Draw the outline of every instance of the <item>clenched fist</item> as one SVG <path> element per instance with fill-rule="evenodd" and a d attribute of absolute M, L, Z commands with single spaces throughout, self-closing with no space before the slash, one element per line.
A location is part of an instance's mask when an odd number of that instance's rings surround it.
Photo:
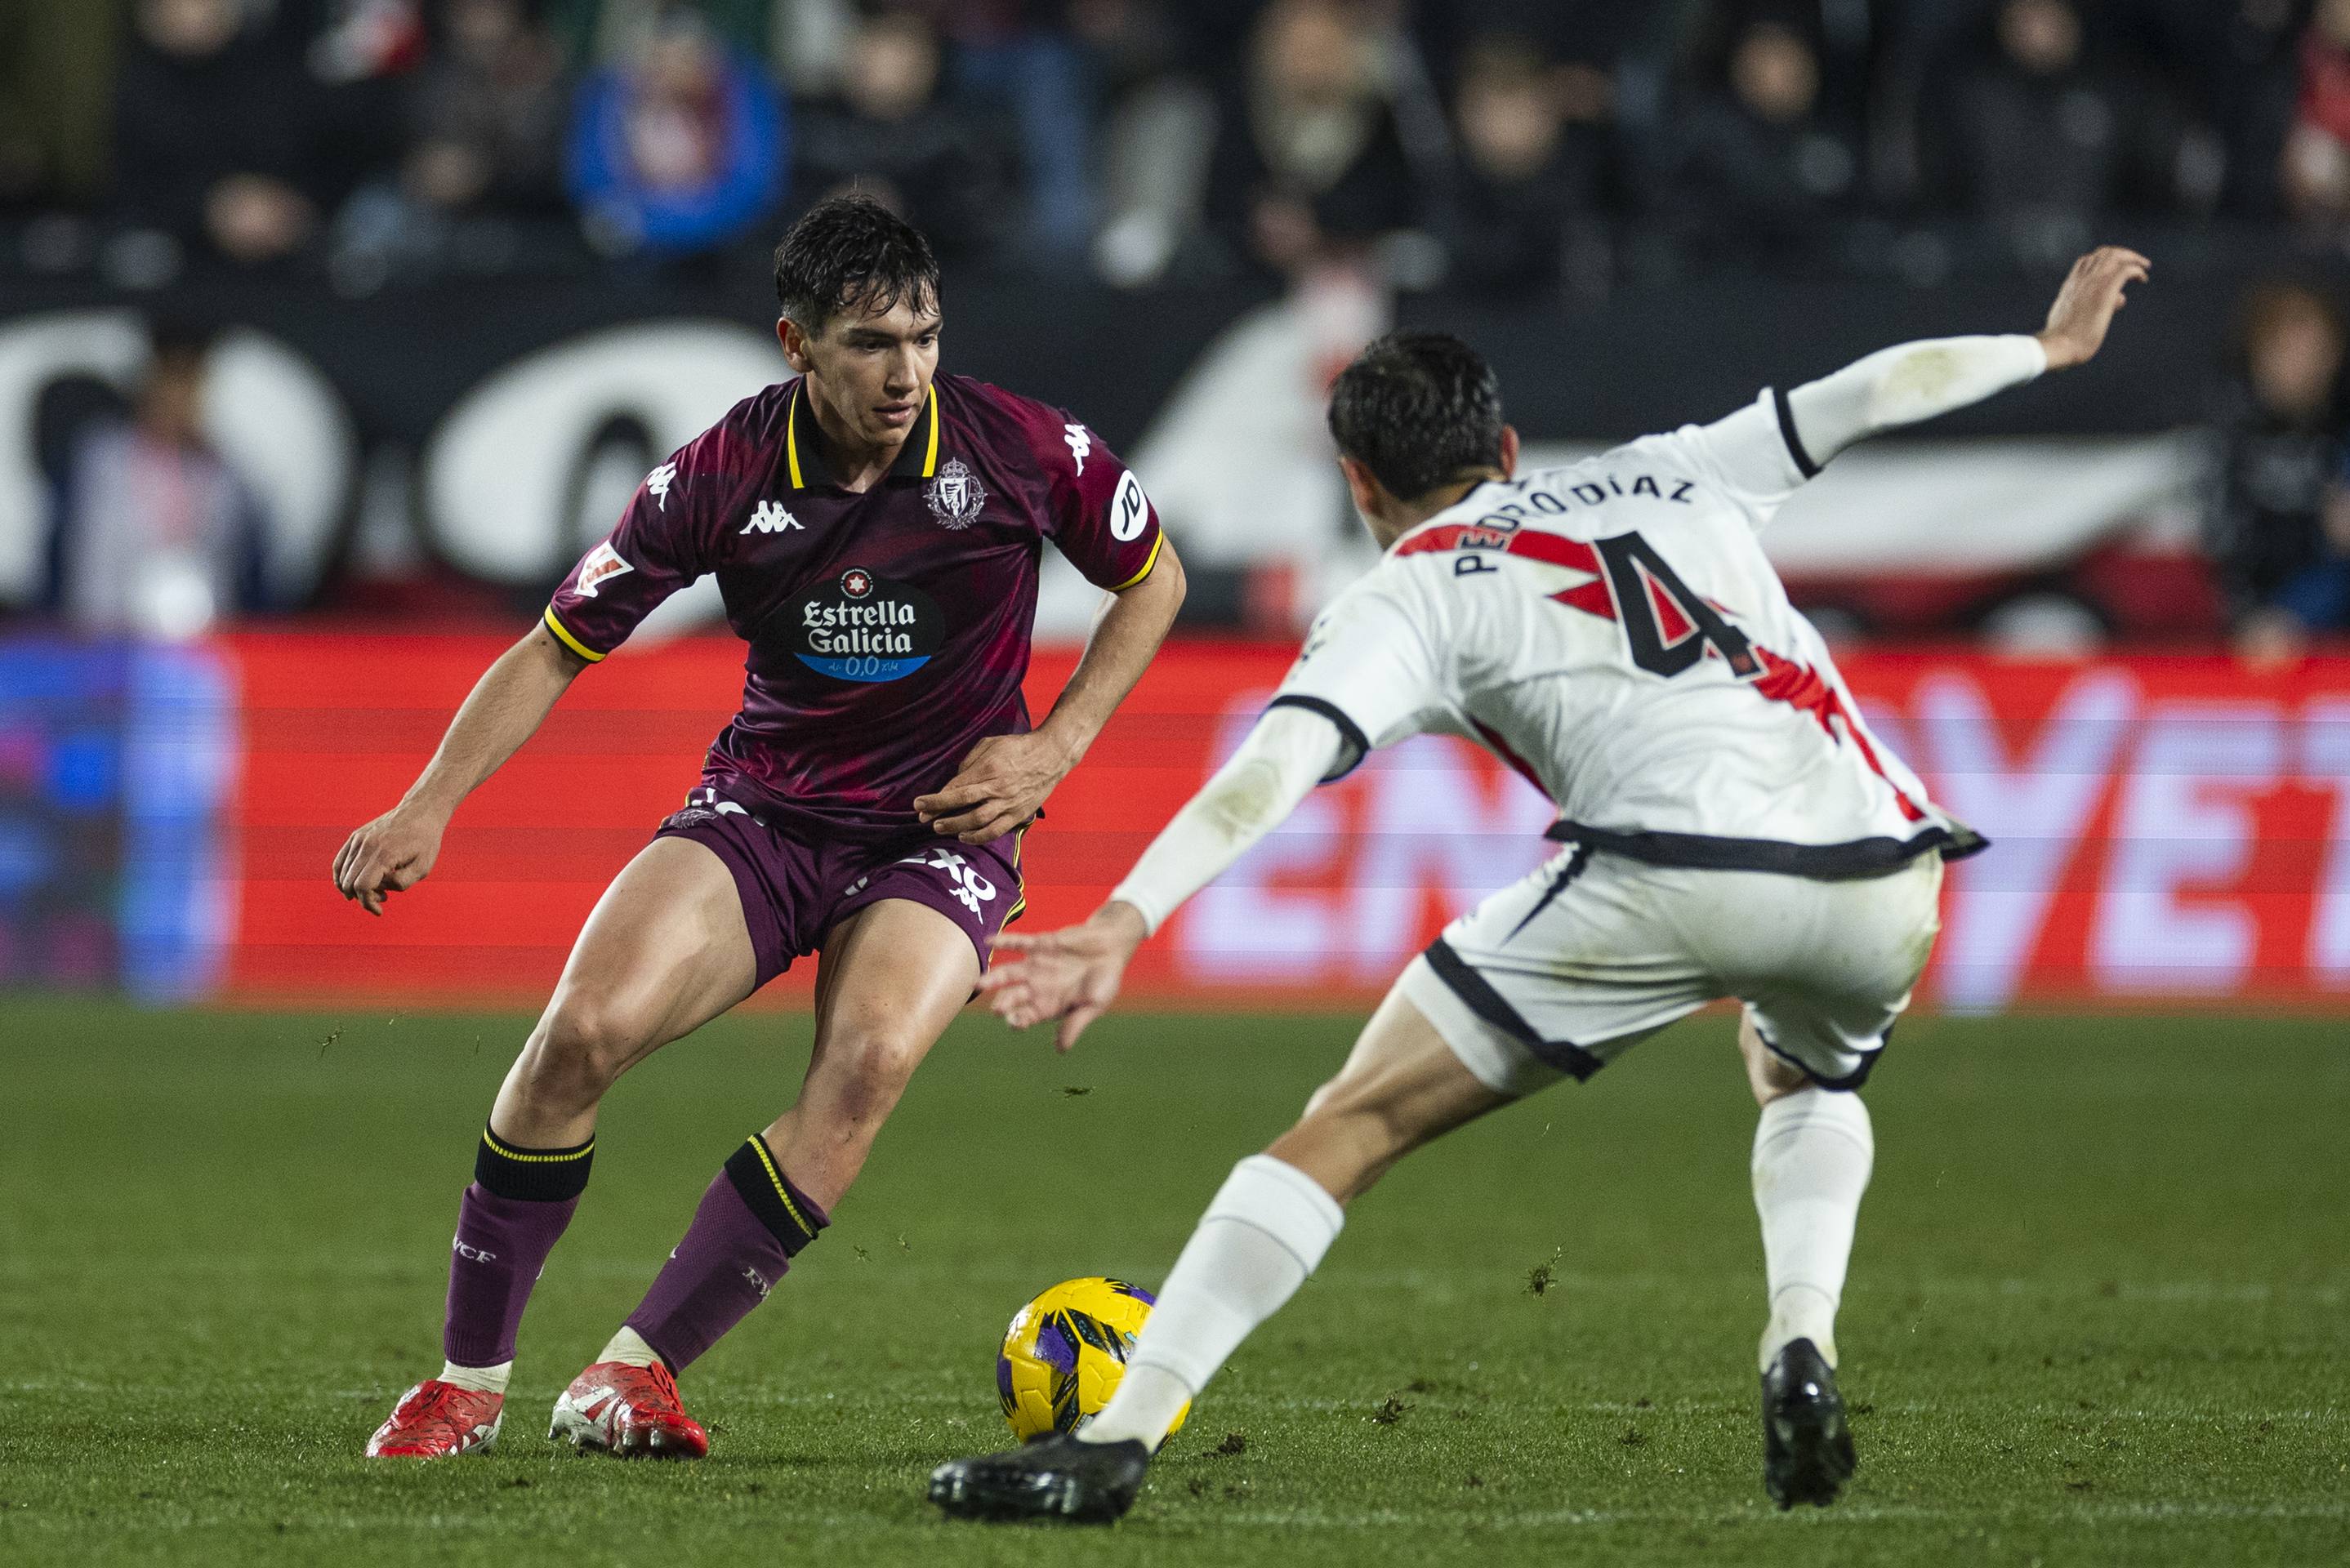
<path fill-rule="evenodd" d="M 348 899 L 357 899 L 371 915 L 381 915 L 389 895 L 412 888 L 430 873 L 438 853 L 448 819 L 419 807 L 400 805 L 351 833 L 334 861 L 333 877 L 337 888 Z"/>

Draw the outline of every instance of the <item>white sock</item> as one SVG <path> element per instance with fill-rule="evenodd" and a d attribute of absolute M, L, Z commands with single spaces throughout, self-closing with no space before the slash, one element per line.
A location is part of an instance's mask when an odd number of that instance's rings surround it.
<path fill-rule="evenodd" d="M 446 1361 L 438 1380 L 469 1391 L 494 1394 L 503 1397 L 508 1386 L 514 1363 L 510 1361 L 485 1367 L 463 1367 Z"/>
<path fill-rule="evenodd" d="M 623 1324 L 595 1359 L 598 1364 L 615 1362 L 639 1367 L 649 1367 L 661 1362 L 659 1354 L 633 1329 Z"/>
<path fill-rule="evenodd" d="M 1874 1143 L 1870 1116 L 1857 1095 L 1812 1087 L 1773 1100 L 1762 1110 L 1755 1136 L 1751 1169 L 1755 1205 L 1762 1226 L 1771 1315 L 1759 1347 L 1760 1366 L 1765 1371 L 1783 1345 L 1797 1338 L 1809 1338 L 1832 1367 L 1837 1363 L 1833 1330 L 1849 1260 L 1859 1205 L 1872 1172 Z"/>
<path fill-rule="evenodd" d="M 1114 1397 L 1079 1436 L 1101 1443 L 1138 1438 L 1155 1450 L 1184 1405 L 1197 1395 L 1250 1333 L 1287 1302 L 1321 1261 L 1344 1224 L 1344 1211 L 1333 1197 L 1304 1172 L 1266 1154 L 1242 1159 L 1217 1194 L 1168 1277 Z"/>

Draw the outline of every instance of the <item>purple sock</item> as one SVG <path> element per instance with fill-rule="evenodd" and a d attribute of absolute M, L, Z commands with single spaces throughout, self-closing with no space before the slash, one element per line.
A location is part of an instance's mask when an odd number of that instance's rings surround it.
<path fill-rule="evenodd" d="M 829 1223 L 826 1213 L 786 1180 L 761 1137 L 751 1137 L 707 1189 L 686 1231 L 639 1306 L 625 1321 L 657 1352 L 673 1374 L 682 1371 L 753 1310 L 788 1270 L 791 1258 Z"/>
<path fill-rule="evenodd" d="M 567 1149 L 533 1149 L 509 1145 L 486 1129 L 476 1155 L 475 1179 L 463 1194 L 452 1255 L 443 1336 L 445 1358 L 460 1366 L 491 1366 L 515 1359 L 519 1322 L 546 1261 L 574 1214 L 592 1166 L 593 1140 Z"/>
<path fill-rule="evenodd" d="M 444 1356 L 458 1366 L 491 1366 L 515 1359 L 518 1327 L 531 1292 L 548 1256 L 577 1210 L 578 1198 L 557 1201 L 531 1201 L 497 1197 L 474 1182 L 464 1190 L 452 1251 L 443 1338 Z"/>

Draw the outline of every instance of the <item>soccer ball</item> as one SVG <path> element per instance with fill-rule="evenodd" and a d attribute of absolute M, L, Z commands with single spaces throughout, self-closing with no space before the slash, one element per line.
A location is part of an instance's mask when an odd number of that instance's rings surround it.
<path fill-rule="evenodd" d="M 1003 1410 L 1016 1438 L 1024 1443 L 1051 1432 L 1071 1432 L 1100 1411 L 1118 1386 L 1130 1350 L 1151 1309 L 1155 1298 L 1139 1285 L 1097 1276 L 1069 1280 L 1049 1288 L 1021 1309 L 1008 1325 L 997 1364 L 997 1385 Z M 1188 1414 L 1188 1404 L 1169 1430 L 1180 1430 Z"/>

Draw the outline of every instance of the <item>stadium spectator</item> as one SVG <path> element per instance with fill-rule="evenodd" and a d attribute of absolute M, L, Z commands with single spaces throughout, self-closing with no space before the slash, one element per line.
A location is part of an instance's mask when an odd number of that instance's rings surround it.
<path fill-rule="evenodd" d="M 1415 225 L 1420 218 L 1421 194 L 1398 119 L 1394 57 L 1339 0 L 1271 0 L 1252 31 L 1242 68 L 1226 81 L 1220 109 L 1218 139 L 1208 166 L 1204 209 L 1208 223 L 1232 253 L 1286 274 L 1307 266 L 1336 244 L 1355 244 Z"/>
<path fill-rule="evenodd" d="M 941 50 L 939 36 L 922 16 L 908 12 L 882 12 L 866 19 L 850 37 L 837 99 L 809 108 L 798 118 L 795 186 L 810 203 L 854 185 L 877 197 L 927 233 L 941 256 L 961 259 L 983 251 L 999 236 L 1009 196 L 982 130 L 966 112 L 941 99 Z"/>
<path fill-rule="evenodd" d="M 785 108 L 781 93 L 751 61 L 729 50 L 696 13 L 667 13 L 623 61 L 593 74 L 578 93 L 567 156 L 567 183 L 593 244 L 614 255 L 683 256 L 715 250 L 747 233 L 769 216 L 780 195 L 788 160 Z"/>
<path fill-rule="evenodd" d="M 416 200 L 448 213 L 491 208 L 532 212 L 559 206 L 565 101 L 561 56 L 552 36 L 533 21 L 526 0 L 448 0 L 442 9 L 442 45 L 411 88 L 410 113 L 413 143 L 403 168 L 402 183 Z"/>
<path fill-rule="evenodd" d="M 2073 0 L 2004 0 L 1994 16 L 1991 48 L 1951 88 L 1942 128 L 1944 186 L 1961 209 L 1988 223 L 2016 255 L 2033 262 L 2054 262 L 2089 244 L 2098 218 L 2123 206 L 2166 208 L 2177 202 L 2178 130 L 2168 98 L 2151 78 L 2124 79 L 2091 57 L 2084 15 Z"/>
<path fill-rule="evenodd" d="M 1530 40 L 1496 35 L 1473 42 L 1463 54 L 1454 109 L 1462 171 L 1447 193 L 1444 230 L 1454 281 L 1474 290 L 1510 291 L 1556 286 L 1568 258 L 1571 235 L 1605 250 L 1596 214 L 1608 197 L 1607 122 L 1613 87 L 1607 75 L 1587 65 L 1553 65 Z"/>
<path fill-rule="evenodd" d="M 2210 521 L 2210 544 L 2241 647 L 2258 657 L 2288 654 L 2313 631 L 2350 628 L 2350 499 L 2340 475 L 2342 443 L 2340 389 L 2345 356 L 2345 325 L 2335 306 L 2314 291 L 2296 285 L 2271 285 L 2253 290 L 2243 307 L 2240 337 L 2240 379 L 2230 386 L 2221 412 L 2223 451 L 2217 503 Z"/>
<path fill-rule="evenodd" d="M 1194 68 L 1201 16 L 1189 5 L 1180 14 L 1170 0 L 1079 0 L 1070 10 L 1106 111 L 1097 134 L 1101 146 L 1098 204 L 1102 214 L 1093 247 L 1096 265 L 1103 278 L 1121 286 L 1135 286 L 1164 276 L 1185 237 L 1197 232 L 1207 161 L 1216 139 L 1215 95 Z"/>
<path fill-rule="evenodd" d="M 1856 148 L 1821 111 L 1822 66 L 1816 43 L 1792 11 L 1764 11 L 1748 19 L 1733 37 L 1718 89 L 1699 98 L 1671 133 L 1669 188 L 1659 194 L 1665 223 L 1704 254 L 1745 259 L 1809 257 L 1833 239 L 1833 221 L 1852 211 L 1861 172 Z"/>
<path fill-rule="evenodd" d="M 115 101 L 117 194 L 129 222 L 169 234 L 183 244 L 204 244 L 233 262 L 253 265 L 286 258 L 306 244 L 318 226 L 327 180 L 320 155 L 327 144 L 316 86 L 296 61 L 247 23 L 236 0 L 139 0 L 133 12 L 134 39 L 118 80 Z"/>
<path fill-rule="evenodd" d="M 2146 19 L 2170 75 L 2196 90 L 2215 139 L 2221 209 L 2232 217 L 2258 221 L 2272 220 L 2282 209 L 2282 157 L 2295 111 L 2297 52 L 2310 0 L 2150 0 Z"/>
<path fill-rule="evenodd" d="M 1095 201 L 1093 183 L 1096 92 L 1084 52 L 1066 25 L 1066 0 L 899 0 L 899 4 L 926 14 L 951 47 L 951 73 L 957 95 L 974 104 L 999 104 L 1008 112 L 1016 136 L 1021 182 L 1026 199 L 1024 232 L 1037 260 L 1060 265 L 1081 257 L 1093 229 Z"/>
<path fill-rule="evenodd" d="M 2307 220 L 2338 223 L 2350 216 L 2350 0 L 2321 0 L 2301 44 L 2298 99 L 2283 161 L 2282 183 L 2292 211 Z"/>
<path fill-rule="evenodd" d="M 0 209 L 37 203 L 85 207 L 99 197 L 108 171 L 109 135 L 120 16 L 116 6 L 101 5 L 57 5 L 54 0 L 0 0 Z"/>
<path fill-rule="evenodd" d="M 161 323 L 152 329 L 151 356 L 128 421 L 104 421 L 84 435 L 76 452 L 58 520 L 60 607 L 68 624 L 92 634 L 180 639 L 197 635 L 224 618 L 265 607 L 265 517 L 252 490 L 213 447 L 203 431 L 203 410 L 211 339 L 201 330 Z"/>
<path fill-rule="evenodd" d="M 369 183 L 336 217 L 332 265 L 336 281 L 347 293 L 362 294 L 399 275 L 419 275 L 452 265 L 469 271 L 503 271 L 577 254 L 577 234 L 567 223 L 562 176 L 567 98 L 559 47 L 552 32 L 536 20 L 531 0 L 443 0 L 436 8 L 437 47 L 423 67 L 400 83 L 399 111 L 406 134 L 397 169 Z"/>

